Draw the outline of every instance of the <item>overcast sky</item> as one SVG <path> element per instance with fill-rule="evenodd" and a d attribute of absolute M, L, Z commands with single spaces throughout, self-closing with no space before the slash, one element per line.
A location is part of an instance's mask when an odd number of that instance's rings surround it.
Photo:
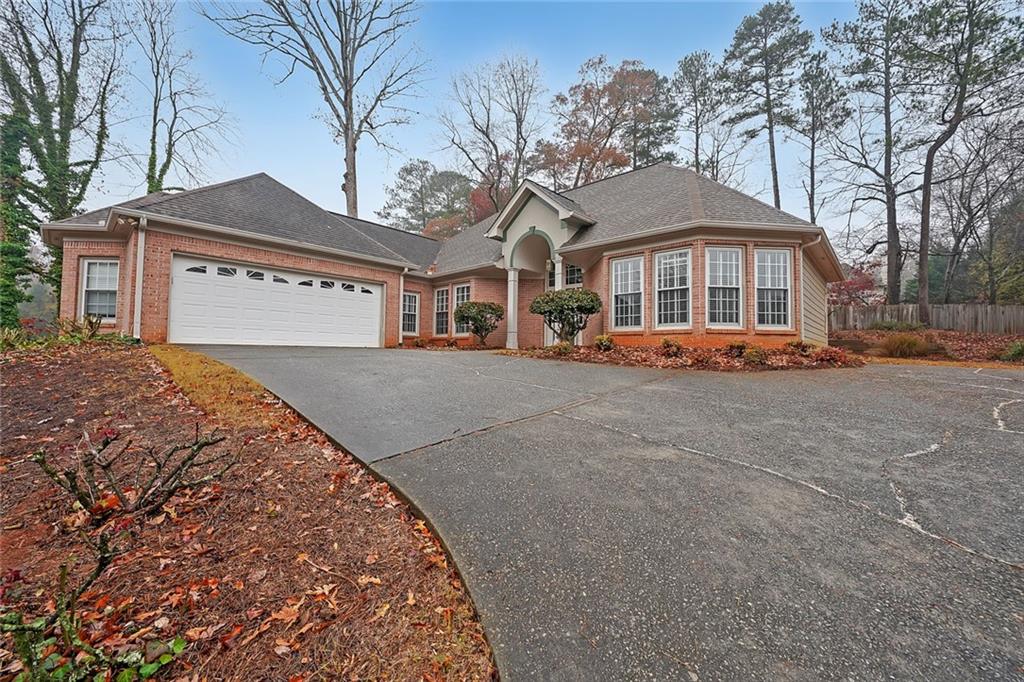
<path fill-rule="evenodd" d="M 582 61 L 603 52 L 613 63 L 635 58 L 669 76 L 683 54 L 704 48 L 719 56 L 726 49 L 741 18 L 758 8 L 757 3 L 615 3 L 427 2 L 420 7 L 420 20 L 409 36 L 430 63 L 429 78 L 410 106 L 417 111 L 412 124 L 392 130 L 389 139 L 402 153 L 386 153 L 364 138 L 359 151 L 359 196 L 361 217 L 372 219 L 384 202 L 384 190 L 406 158 L 427 158 L 439 166 L 451 166 L 456 158 L 444 149 L 435 116 L 444 103 L 451 75 L 512 50 L 538 59 L 548 92 L 545 101 L 571 84 Z M 178 7 L 188 46 L 196 55 L 196 69 L 236 122 L 236 141 L 208 166 L 210 183 L 263 171 L 326 208 L 342 211 L 345 204 L 340 188 L 343 153 L 316 115 L 321 108 L 318 91 L 301 71 L 280 86 L 274 83 L 283 72 L 277 63 L 261 64 L 259 50 L 222 34 L 184 3 Z M 111 165 L 86 203 L 89 209 L 141 194 L 139 180 L 126 171 Z M 806 218 L 795 144 L 786 146 L 780 158 L 784 210 Z M 804 25 L 816 33 L 824 25 L 856 15 L 853 3 L 797 3 Z M 767 155 L 758 155 L 759 161 L 748 174 L 747 191 L 769 202 Z M 834 215 L 820 219 L 834 234 L 843 226 L 842 207 L 834 207 Z M 128 113 L 141 114 L 145 99 L 128 89 Z M 129 125 L 121 125 L 120 137 L 128 137 Z M 142 68 L 137 61 L 128 68 Z"/>

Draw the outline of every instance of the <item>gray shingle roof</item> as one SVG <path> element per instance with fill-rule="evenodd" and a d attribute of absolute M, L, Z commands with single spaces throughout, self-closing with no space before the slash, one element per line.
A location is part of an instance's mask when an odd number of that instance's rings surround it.
<path fill-rule="evenodd" d="M 550 189 L 531 180 L 531 184 L 538 188 L 543 194 L 557 205 L 575 213 L 586 214 L 579 204 L 566 196 Z"/>
<path fill-rule="evenodd" d="M 467 228 L 460 233 L 443 242 L 437 257 L 436 266 L 436 272 L 441 273 L 490 264 L 501 258 L 501 242 L 484 236 L 487 231 L 496 219 L 498 215 L 493 215 Z"/>
<path fill-rule="evenodd" d="M 156 193 L 117 204 L 116 207 L 134 208 L 158 215 L 219 226 L 279 239 L 285 239 L 311 245 L 341 250 L 354 254 L 395 261 L 407 261 L 403 257 L 337 215 L 323 209 L 264 173 L 260 173 L 226 182 L 178 193 Z M 84 223 L 102 220 L 113 206 L 62 222 Z"/>
<path fill-rule="evenodd" d="M 441 242 L 412 232 L 334 213 L 336 217 L 404 258 L 417 265 L 421 270 L 425 270 L 434 262 L 441 247 Z"/>

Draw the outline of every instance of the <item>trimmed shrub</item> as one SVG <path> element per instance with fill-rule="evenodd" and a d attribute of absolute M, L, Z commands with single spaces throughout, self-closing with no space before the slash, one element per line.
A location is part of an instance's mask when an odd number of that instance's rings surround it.
<path fill-rule="evenodd" d="M 758 346 L 749 346 L 744 351 L 742 355 L 743 360 L 747 363 L 757 365 L 763 365 L 768 363 L 768 354 L 766 350 Z"/>
<path fill-rule="evenodd" d="M 890 357 L 900 358 L 913 357 L 924 355 L 928 352 L 929 344 L 924 340 L 919 337 L 909 334 L 897 334 L 888 337 L 883 341 L 881 346 L 883 355 Z"/>
<path fill-rule="evenodd" d="M 555 352 L 560 355 L 567 355 L 572 353 L 574 348 L 573 344 L 569 342 L 565 341 L 560 341 L 548 347 Z"/>
<path fill-rule="evenodd" d="M 615 344 L 614 338 L 609 335 L 600 335 L 595 338 L 594 347 L 601 352 L 606 352 L 611 350 L 614 348 Z"/>
<path fill-rule="evenodd" d="M 1015 341 L 1009 345 L 1006 349 L 1000 356 L 1000 360 L 1015 362 L 1020 361 L 1024 361 L 1024 341 Z"/>
<path fill-rule="evenodd" d="M 869 327 L 870 330 L 885 331 L 897 331 L 901 332 L 918 331 L 925 329 L 927 326 L 919 322 L 913 322 L 889 320 L 883 320 L 872 323 Z"/>
<path fill-rule="evenodd" d="M 543 316 L 545 324 L 550 328 L 561 342 L 571 343 L 578 333 L 585 329 L 589 318 L 600 311 L 602 306 L 600 298 L 597 293 L 587 289 L 577 288 L 547 291 L 537 297 L 530 303 L 529 313 Z"/>
<path fill-rule="evenodd" d="M 669 337 L 664 337 L 661 342 L 661 347 L 664 354 L 668 357 L 679 357 L 682 352 L 682 345 L 676 340 Z"/>
<path fill-rule="evenodd" d="M 453 318 L 456 324 L 468 326 L 472 334 L 476 336 L 481 346 L 486 345 L 486 338 L 497 328 L 498 324 L 504 317 L 504 307 L 494 302 L 477 302 L 469 301 L 461 304 L 454 311 Z"/>

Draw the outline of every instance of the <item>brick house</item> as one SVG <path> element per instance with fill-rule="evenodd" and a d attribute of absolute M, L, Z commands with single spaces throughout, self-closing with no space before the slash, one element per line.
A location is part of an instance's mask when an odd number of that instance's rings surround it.
<path fill-rule="evenodd" d="M 592 318 L 581 341 L 589 344 L 597 334 L 612 334 L 619 343 L 652 344 L 669 335 L 689 345 L 720 345 L 738 339 L 771 346 L 795 340 L 827 344 L 826 283 L 843 279 L 839 262 L 823 229 L 685 169 L 662 163 L 628 172 L 560 193 L 526 180 L 501 212 L 444 242 L 328 212 L 263 173 L 180 193 L 155 193 L 63 221 L 42 225 L 43 240 L 63 249 L 61 317 L 102 316 L 105 327 L 153 342 L 345 346 L 393 346 L 414 341 L 470 343 L 469 332 L 453 323 L 453 309 L 463 301 L 495 301 L 505 306 L 506 317 L 489 342 L 513 347 L 540 346 L 553 341 L 540 318 L 527 311 L 533 298 L 547 289 L 584 286 L 598 292 L 604 304 L 602 313 Z"/>

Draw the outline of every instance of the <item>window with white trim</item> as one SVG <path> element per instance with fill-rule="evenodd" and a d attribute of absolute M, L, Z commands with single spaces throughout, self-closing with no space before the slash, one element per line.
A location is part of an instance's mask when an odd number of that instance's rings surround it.
<path fill-rule="evenodd" d="M 440 336 L 447 336 L 449 329 L 449 319 L 448 315 L 449 299 L 449 292 L 447 288 L 435 289 L 435 311 L 434 334 Z"/>
<path fill-rule="evenodd" d="M 743 279 L 742 268 L 743 253 L 741 248 L 733 247 L 708 247 L 706 251 L 707 273 L 707 324 L 711 327 L 742 327 L 742 283 Z"/>
<path fill-rule="evenodd" d="M 642 327 L 643 289 L 643 263 L 642 256 L 612 261 L 612 326 L 616 329 L 634 329 Z"/>
<path fill-rule="evenodd" d="M 402 330 L 403 334 L 418 335 L 418 321 L 419 293 L 403 293 L 402 308 Z"/>
<path fill-rule="evenodd" d="M 454 310 L 462 303 L 470 301 L 470 283 L 455 286 L 454 291 Z M 455 329 L 455 334 L 470 334 L 470 325 L 465 323 L 460 324 L 456 322 Z"/>
<path fill-rule="evenodd" d="M 788 328 L 790 324 L 790 251 L 783 249 L 757 249 L 755 253 L 756 281 L 756 321 L 758 327 L 775 327 Z"/>
<path fill-rule="evenodd" d="M 116 317 L 117 292 L 118 286 L 119 264 L 118 260 L 85 260 L 83 264 L 83 284 L 82 315 L 98 316 L 105 321 L 113 321 Z"/>
<path fill-rule="evenodd" d="M 655 254 L 655 284 L 656 296 L 655 300 L 656 316 L 655 325 L 660 328 L 685 327 L 690 326 L 690 309 L 691 297 L 690 290 L 691 270 L 689 249 L 673 251 Z"/>
<path fill-rule="evenodd" d="M 564 266 L 564 282 L 566 286 L 582 285 L 583 281 L 583 271 L 581 267 L 577 265 L 567 263 Z"/>

